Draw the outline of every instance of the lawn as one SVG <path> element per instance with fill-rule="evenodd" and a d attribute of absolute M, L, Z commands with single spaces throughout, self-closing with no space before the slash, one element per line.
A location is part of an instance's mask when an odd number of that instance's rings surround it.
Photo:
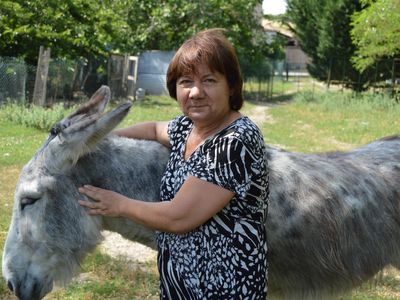
<path fill-rule="evenodd" d="M 278 102 L 246 102 L 242 112 L 255 119 L 261 128 L 267 143 L 279 146 L 291 151 L 314 152 L 350 149 L 383 136 L 400 133 L 400 106 L 392 103 L 390 99 L 382 98 L 371 99 L 363 98 L 354 99 L 346 93 L 312 93 L 299 94 L 294 98 L 288 94 L 282 93 Z M 47 296 L 46 299 L 158 299 L 158 278 L 155 261 L 134 267 L 122 260 L 114 259 L 97 250 L 86 258 L 82 266 L 82 271 L 86 276 L 74 282 L 65 289 L 59 289 Z M 6 116 L 4 111 L 0 109 L 0 191 L 0 255 L 2 251 L 11 214 L 13 193 L 20 170 L 46 138 L 47 132 L 17 124 Z M 180 113 L 175 101 L 165 97 L 150 97 L 135 104 L 127 117 L 120 126 L 125 126 L 146 120 L 169 120 Z M 377 280 L 369 282 L 342 299 L 400 299 L 400 271 L 388 268 L 380 276 Z M 13 299 L 3 281 L 0 281 L 0 299 Z"/>

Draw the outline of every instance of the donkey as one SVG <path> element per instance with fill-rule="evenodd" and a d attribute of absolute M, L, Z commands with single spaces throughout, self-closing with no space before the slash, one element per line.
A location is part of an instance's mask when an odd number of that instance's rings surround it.
<path fill-rule="evenodd" d="M 269 242 L 269 294 L 286 299 L 324 299 L 335 296 L 352 288 L 369 279 L 386 266 L 400 267 L 400 137 L 389 137 L 345 153 L 306 154 L 289 152 L 266 145 L 265 154 L 268 160 L 270 173 L 270 204 L 266 225 Z M 147 201 L 157 201 L 159 197 L 159 186 L 169 155 L 169 150 L 155 142 L 127 139 L 108 134 L 127 114 L 131 105 L 126 103 L 105 114 L 103 112 L 110 97 L 110 90 L 104 86 L 95 93 L 88 103 L 55 125 L 45 143 L 23 169 L 16 188 L 12 219 L 3 253 L 2 272 L 8 286 L 19 299 L 41 299 L 52 290 L 53 284 L 66 284 L 76 274 L 85 255 L 96 247 L 102 239 L 101 232 L 104 229 L 118 232 L 125 237 L 155 248 L 154 232 L 127 219 L 89 216 L 77 202 L 82 196 L 78 191 L 78 187 L 89 184 L 116 191 L 130 197 Z"/>

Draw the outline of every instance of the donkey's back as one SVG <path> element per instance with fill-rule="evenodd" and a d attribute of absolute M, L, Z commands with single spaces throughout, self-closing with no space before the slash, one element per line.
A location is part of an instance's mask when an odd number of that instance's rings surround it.
<path fill-rule="evenodd" d="M 387 265 L 400 266 L 400 137 L 390 137 L 372 143 L 350 152 L 317 154 L 290 153 L 267 146 L 266 152 L 270 166 L 270 203 L 267 226 L 270 249 L 270 282 L 271 290 L 278 291 L 288 297 L 312 296 L 317 297 L 330 294 L 353 287 L 370 278 Z"/>

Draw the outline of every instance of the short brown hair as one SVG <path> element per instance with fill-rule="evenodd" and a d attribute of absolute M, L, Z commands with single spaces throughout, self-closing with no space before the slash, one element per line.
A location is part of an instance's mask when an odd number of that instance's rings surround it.
<path fill-rule="evenodd" d="M 199 63 L 204 63 L 209 67 L 212 72 L 217 71 L 226 77 L 229 87 L 232 92 L 230 99 L 230 108 L 237 111 L 243 106 L 243 98 L 242 91 L 243 81 L 240 70 L 239 62 L 235 50 L 223 33 L 224 29 L 208 29 L 200 32 L 183 43 L 174 56 L 168 68 L 166 79 L 169 93 L 172 98 L 176 99 L 176 83 L 178 78 L 186 74 L 194 74 Z"/>

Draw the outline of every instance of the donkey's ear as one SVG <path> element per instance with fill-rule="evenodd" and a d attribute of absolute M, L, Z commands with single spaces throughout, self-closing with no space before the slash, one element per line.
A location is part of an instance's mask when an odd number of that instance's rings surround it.
<path fill-rule="evenodd" d="M 76 163 L 79 158 L 85 154 L 90 152 L 95 148 L 97 143 L 113 129 L 118 125 L 127 114 L 132 104 L 128 102 L 119 106 L 113 110 L 103 115 L 97 113 L 86 115 L 76 119 L 72 119 L 74 122 L 70 124 L 67 128 L 61 129 L 54 138 L 50 140 L 44 150 L 44 157 L 46 161 L 46 166 L 50 169 L 59 171 L 69 167 Z"/>
<path fill-rule="evenodd" d="M 67 128 L 81 119 L 90 116 L 101 113 L 104 111 L 107 104 L 110 99 L 111 92 L 108 86 L 103 85 L 93 94 L 89 101 L 79 108 L 73 113 L 67 117 L 58 122 L 52 127 L 51 131 L 51 135 L 56 135 L 63 130 Z"/>

